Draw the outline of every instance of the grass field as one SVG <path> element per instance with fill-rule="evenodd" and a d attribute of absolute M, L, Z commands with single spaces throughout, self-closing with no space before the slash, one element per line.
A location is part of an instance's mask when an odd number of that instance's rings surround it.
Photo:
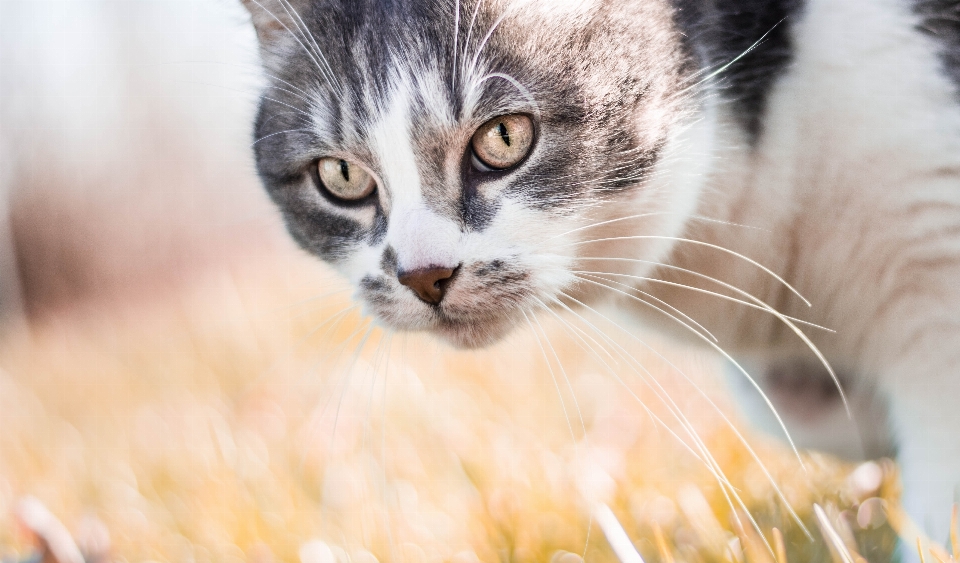
<path fill-rule="evenodd" d="M 782 446 L 748 434 L 755 456 L 697 388 L 714 398 L 720 410 L 730 411 L 708 358 L 653 338 L 646 343 L 672 361 L 674 368 L 628 335 L 589 345 L 585 321 L 544 316 L 491 351 L 457 352 L 419 335 L 389 335 L 372 328 L 329 274 L 308 260 L 291 259 L 209 278 L 193 290 L 134 303 L 89 305 L 5 334 L 0 350 L 0 560 L 23 560 L 38 546 L 24 519 L 23 498 L 36 498 L 70 529 L 82 549 L 107 553 L 104 561 L 369 563 L 375 560 L 412 562 L 537 561 L 560 563 L 623 561 L 750 562 L 889 561 L 896 537 L 886 517 L 896 495 L 896 469 L 890 461 L 856 467 L 811 453 L 799 458 Z M 611 545 L 621 532 L 629 538 L 616 555 Z M 617 345 L 638 359 L 636 365 L 617 353 Z"/>

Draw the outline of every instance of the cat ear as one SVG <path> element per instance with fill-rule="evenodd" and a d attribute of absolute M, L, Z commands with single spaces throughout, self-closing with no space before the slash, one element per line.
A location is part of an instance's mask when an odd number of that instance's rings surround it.
<path fill-rule="evenodd" d="M 272 45 L 284 39 L 294 40 L 296 35 L 300 35 L 303 11 L 308 7 L 308 0 L 240 0 L 249 12 L 259 40 L 262 46 Z"/>

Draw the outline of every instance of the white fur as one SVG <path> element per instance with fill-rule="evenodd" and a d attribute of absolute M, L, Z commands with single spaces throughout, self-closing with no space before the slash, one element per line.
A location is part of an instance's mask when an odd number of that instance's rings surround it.
<path fill-rule="evenodd" d="M 724 226 L 690 229 L 700 238 L 744 253 L 786 276 L 815 306 L 809 310 L 748 264 L 725 257 L 689 263 L 681 252 L 675 253 L 674 263 L 732 282 L 790 313 L 835 328 L 837 334 L 810 333 L 829 358 L 879 386 L 889 402 L 903 470 L 905 503 L 912 516 L 938 541 L 945 540 L 951 505 L 960 484 L 960 233 L 960 108 L 953 85 L 941 70 L 934 42 L 916 31 L 917 19 L 902 0 L 809 0 L 794 31 L 795 55 L 793 65 L 772 91 L 760 144 L 752 154 L 733 130 L 721 129 L 717 147 L 723 163 L 702 199 L 700 214 L 765 229 L 751 232 Z M 712 319 L 721 337 L 747 354 L 796 353 L 801 344 L 772 330 L 774 322 L 711 300 L 678 293 L 671 302 L 684 303 L 697 319 Z"/>

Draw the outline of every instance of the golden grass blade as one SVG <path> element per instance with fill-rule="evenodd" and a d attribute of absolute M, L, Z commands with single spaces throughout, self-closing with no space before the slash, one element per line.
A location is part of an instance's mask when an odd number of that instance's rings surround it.
<path fill-rule="evenodd" d="M 835 563 L 855 563 L 853 556 L 850 553 L 840 535 L 835 529 L 822 507 L 818 504 L 814 504 L 814 510 L 822 533 L 827 541 L 827 545 L 831 547 L 830 551 Z"/>
<path fill-rule="evenodd" d="M 943 550 L 936 546 L 930 546 L 930 553 L 933 557 L 939 563 L 953 563 L 954 561 L 947 552 Z"/>
<path fill-rule="evenodd" d="M 675 563 L 675 560 L 667 545 L 665 537 L 661 528 L 658 524 L 654 524 L 654 531 L 655 541 L 661 556 L 662 561 L 666 563 Z"/>
<path fill-rule="evenodd" d="M 639 554 L 620 523 L 610 508 L 605 504 L 601 504 L 596 507 L 594 516 L 599 526 L 603 532 L 618 559 L 623 563 L 645 563 Z"/>
<path fill-rule="evenodd" d="M 772 532 L 773 534 L 777 563 L 788 563 L 783 536 L 781 532 L 778 528 L 774 527 Z"/>
<path fill-rule="evenodd" d="M 776 563 L 773 558 L 773 553 L 765 541 L 761 538 L 756 530 L 751 527 L 743 526 L 741 519 L 735 518 L 733 520 L 735 530 L 740 539 L 741 545 L 746 557 L 746 561 L 753 563 Z"/>
<path fill-rule="evenodd" d="M 925 563 L 924 550 L 923 552 L 922 546 L 922 542 L 920 538 L 917 538 L 916 543 L 917 548 L 921 563 Z"/>

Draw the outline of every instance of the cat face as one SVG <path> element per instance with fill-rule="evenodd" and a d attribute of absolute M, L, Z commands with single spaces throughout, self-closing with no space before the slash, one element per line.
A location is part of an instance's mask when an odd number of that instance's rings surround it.
<path fill-rule="evenodd" d="M 591 0 L 313 0 L 245 0 L 258 32 L 269 81 L 256 122 L 256 157 L 259 173 L 297 242 L 341 271 L 354 284 L 358 297 L 381 322 L 396 329 L 431 331 L 459 346 L 480 346 L 495 340 L 534 310 L 595 298 L 579 270 L 644 273 L 650 264 L 595 260 L 623 256 L 652 262 L 661 259 L 670 246 L 666 240 L 620 238 L 635 235 L 675 236 L 696 200 L 695 178 L 703 172 L 688 163 L 699 102 L 690 92 L 690 60 L 665 3 Z"/>

